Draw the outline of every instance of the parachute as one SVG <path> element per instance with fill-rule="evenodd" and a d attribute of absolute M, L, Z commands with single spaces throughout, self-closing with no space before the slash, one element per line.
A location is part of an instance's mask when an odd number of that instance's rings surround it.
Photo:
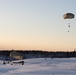
<path fill-rule="evenodd" d="M 63 15 L 63 18 L 66 19 L 74 19 L 75 15 L 71 13 L 67 13 Z M 70 28 L 70 23 L 68 23 L 68 27 Z M 68 32 L 70 32 L 69 29 Z"/>
<path fill-rule="evenodd" d="M 10 53 L 10 57 L 17 59 L 22 59 L 23 57 L 21 54 L 15 51 L 13 51 Z"/>
<path fill-rule="evenodd" d="M 63 18 L 66 19 L 73 19 L 75 17 L 74 14 L 70 13 L 67 13 L 63 15 Z"/>

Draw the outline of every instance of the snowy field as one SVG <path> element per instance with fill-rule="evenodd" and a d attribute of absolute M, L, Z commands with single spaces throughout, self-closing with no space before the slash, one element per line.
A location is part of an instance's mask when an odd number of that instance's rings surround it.
<path fill-rule="evenodd" d="M 46 58 L 46 61 L 45 58 L 37 58 L 35 59 L 27 59 L 23 60 L 25 61 L 24 65 L 19 64 L 15 64 L 11 65 L 11 63 L 7 64 L 4 65 L 4 63 L 3 65 L 1 60 L 0 62 L 0 75 L 76 75 L 76 58 L 56 58 L 52 59 L 50 58 Z"/>

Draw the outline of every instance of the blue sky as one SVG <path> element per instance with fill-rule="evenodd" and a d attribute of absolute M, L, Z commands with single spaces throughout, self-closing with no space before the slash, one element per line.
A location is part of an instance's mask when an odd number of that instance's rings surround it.
<path fill-rule="evenodd" d="M 64 20 L 63 17 L 64 14 L 69 12 L 70 13 L 74 13 L 72 14 L 76 15 L 76 0 L 0 0 L 0 32 L 0 49 L 14 49 L 29 50 L 40 50 L 57 51 L 70 51 L 75 49 L 76 47 L 76 20 L 75 18 L 70 20 Z M 71 28 L 68 28 L 68 23 L 70 23 Z M 68 31 L 68 30 L 70 30 L 69 34 Z"/>

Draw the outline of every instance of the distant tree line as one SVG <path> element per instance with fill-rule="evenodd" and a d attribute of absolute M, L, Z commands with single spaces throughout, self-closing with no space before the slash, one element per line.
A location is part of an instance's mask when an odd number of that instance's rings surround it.
<path fill-rule="evenodd" d="M 33 58 L 65 58 L 76 57 L 76 51 L 75 50 L 70 52 L 66 51 L 68 52 L 63 52 L 59 51 L 55 52 L 51 51 L 52 52 L 47 51 L 43 51 L 35 50 L 16 50 L 14 51 L 18 52 L 24 56 L 24 59 Z M 0 50 L 0 59 L 3 59 L 1 58 L 6 59 L 10 58 L 10 52 L 11 54 L 12 50 Z"/>

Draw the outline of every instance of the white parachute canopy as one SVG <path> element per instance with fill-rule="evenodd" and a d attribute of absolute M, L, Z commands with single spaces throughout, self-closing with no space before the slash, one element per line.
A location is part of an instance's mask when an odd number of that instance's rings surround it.
<path fill-rule="evenodd" d="M 17 59 L 22 59 L 23 57 L 21 54 L 15 51 L 13 51 L 10 53 L 10 57 Z"/>

